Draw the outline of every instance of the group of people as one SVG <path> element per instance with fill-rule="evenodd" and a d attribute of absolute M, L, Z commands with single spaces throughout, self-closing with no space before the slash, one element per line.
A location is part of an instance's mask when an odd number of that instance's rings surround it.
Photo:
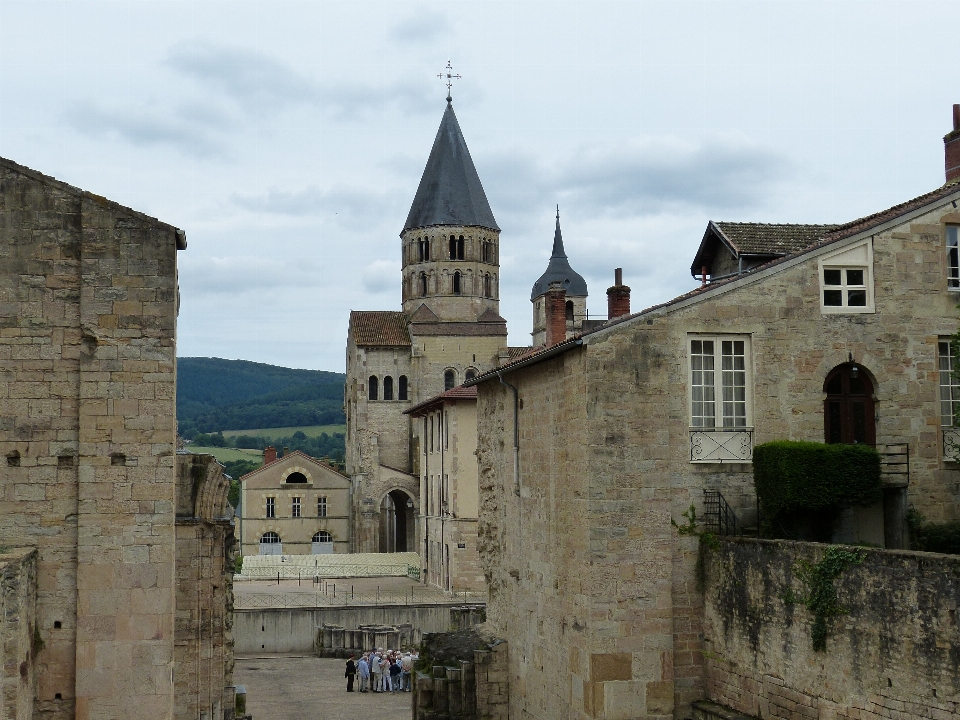
<path fill-rule="evenodd" d="M 414 653 L 378 649 L 366 652 L 357 661 L 355 655 L 351 655 L 346 664 L 345 678 L 347 679 L 347 692 L 353 692 L 355 679 L 359 676 L 359 692 L 409 692 L 411 688 L 411 674 L 418 655 Z"/>

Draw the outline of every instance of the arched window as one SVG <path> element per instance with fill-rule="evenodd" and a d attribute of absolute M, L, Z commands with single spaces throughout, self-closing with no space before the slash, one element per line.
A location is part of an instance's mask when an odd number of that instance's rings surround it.
<path fill-rule="evenodd" d="M 309 481 L 304 474 L 300 472 L 292 472 L 285 480 L 286 483 L 306 483 Z"/>
<path fill-rule="evenodd" d="M 326 531 L 319 531 L 313 535 L 312 542 L 312 554 L 331 554 L 334 552 L 332 535 Z"/>
<path fill-rule="evenodd" d="M 424 238 L 424 261 L 429 261 L 431 253 L 430 252 L 430 241 L 428 238 Z"/>
<path fill-rule="evenodd" d="M 368 400 L 378 400 L 378 385 L 379 387 L 378 378 L 374 375 L 370 375 L 368 383 Z"/>
<path fill-rule="evenodd" d="M 455 370 L 449 369 L 444 372 L 444 389 L 445 391 L 453 389 L 456 385 L 456 375 Z"/>
<path fill-rule="evenodd" d="M 565 304 L 565 313 L 566 321 L 572 323 L 574 320 L 574 309 L 573 302 L 568 300 Z"/>
<path fill-rule="evenodd" d="M 460 260 L 464 260 L 464 249 L 465 243 L 463 235 L 460 235 L 456 243 L 456 259 Z"/>
<path fill-rule="evenodd" d="M 275 532 L 267 532 L 260 537 L 259 546 L 259 553 L 262 555 L 278 555 L 282 554 L 282 545 L 280 536 Z"/>
<path fill-rule="evenodd" d="M 487 262 L 487 244 L 486 240 L 481 240 L 481 262 Z"/>
<path fill-rule="evenodd" d="M 465 375 L 465 381 L 473 380 L 476 376 L 476 371 L 472 368 L 466 370 Z"/>
<path fill-rule="evenodd" d="M 457 244 L 455 236 L 451 235 L 449 239 L 449 260 L 457 260 Z"/>
<path fill-rule="evenodd" d="M 420 273 L 419 279 L 420 291 L 420 296 L 427 296 L 427 277 L 425 273 Z"/>
<path fill-rule="evenodd" d="M 408 381 L 406 375 L 401 375 L 398 379 L 398 400 L 405 401 L 408 399 Z"/>
<path fill-rule="evenodd" d="M 456 295 L 461 295 L 462 291 L 461 273 L 458 271 L 453 274 L 453 293 Z"/>
<path fill-rule="evenodd" d="M 829 443 L 859 444 L 876 445 L 873 395 L 874 389 L 872 383 L 862 368 L 855 363 L 846 363 L 833 369 L 827 376 L 823 389 L 826 394 L 824 409 L 825 441 Z"/>
<path fill-rule="evenodd" d="M 383 400 L 393 400 L 393 380 L 391 376 L 386 376 L 383 381 Z"/>
<path fill-rule="evenodd" d="M 484 297 L 492 297 L 492 289 L 491 276 L 488 274 L 484 276 Z"/>
<path fill-rule="evenodd" d="M 421 239 L 417 240 L 417 247 L 418 249 L 417 258 L 419 262 L 424 262 L 424 241 L 421 237 Z"/>

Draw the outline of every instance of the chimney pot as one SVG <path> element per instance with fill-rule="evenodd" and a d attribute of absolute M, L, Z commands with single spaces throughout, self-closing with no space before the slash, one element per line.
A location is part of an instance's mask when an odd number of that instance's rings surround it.
<path fill-rule="evenodd" d="M 566 339 L 566 290 L 561 282 L 551 282 L 545 295 L 546 342 L 546 346 L 552 346 Z"/>
<path fill-rule="evenodd" d="M 276 461 L 277 457 L 277 452 L 275 446 L 269 446 L 264 449 L 263 454 L 263 464 L 268 465 Z"/>
<path fill-rule="evenodd" d="M 608 320 L 630 314 L 630 287 L 623 284 L 622 277 L 622 268 L 615 268 L 615 285 L 611 287 L 607 290 L 608 302 Z"/>
<path fill-rule="evenodd" d="M 949 183 L 960 179 L 960 104 L 953 104 L 953 130 L 944 137 L 945 151 L 945 168 L 946 182 Z"/>

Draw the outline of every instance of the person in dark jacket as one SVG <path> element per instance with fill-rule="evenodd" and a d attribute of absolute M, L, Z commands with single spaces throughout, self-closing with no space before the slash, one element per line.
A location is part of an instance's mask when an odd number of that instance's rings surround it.
<path fill-rule="evenodd" d="M 347 692 L 353 692 L 353 688 L 355 677 L 357 673 L 357 667 L 355 661 L 355 656 L 351 655 L 346 664 L 345 677 L 347 680 Z"/>
<path fill-rule="evenodd" d="M 391 686 L 392 692 L 400 692 L 400 677 L 402 669 L 398 658 L 394 658 L 390 665 L 389 672 L 391 679 Z"/>

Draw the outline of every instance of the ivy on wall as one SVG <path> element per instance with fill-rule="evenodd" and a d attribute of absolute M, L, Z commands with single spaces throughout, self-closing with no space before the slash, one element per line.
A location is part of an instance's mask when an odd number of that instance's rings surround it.
<path fill-rule="evenodd" d="M 815 564 L 805 560 L 798 561 L 793 569 L 805 586 L 804 594 L 798 596 L 788 589 L 783 600 L 788 604 L 803 603 L 814 616 L 814 621 L 811 627 L 811 634 L 813 649 L 818 652 L 825 651 L 828 631 L 828 621 L 832 618 L 849 612 L 840 604 L 836 591 L 835 582 L 849 564 L 861 564 L 865 556 L 865 550 L 838 546 L 829 546 L 820 561 Z"/>
<path fill-rule="evenodd" d="M 857 505 L 870 505 L 882 499 L 880 455 L 870 446 L 787 441 L 774 441 L 754 447 L 753 464 L 755 489 L 760 503 L 761 529 L 765 537 L 780 537 L 793 539 L 828 540 L 833 518 L 841 510 Z"/>

